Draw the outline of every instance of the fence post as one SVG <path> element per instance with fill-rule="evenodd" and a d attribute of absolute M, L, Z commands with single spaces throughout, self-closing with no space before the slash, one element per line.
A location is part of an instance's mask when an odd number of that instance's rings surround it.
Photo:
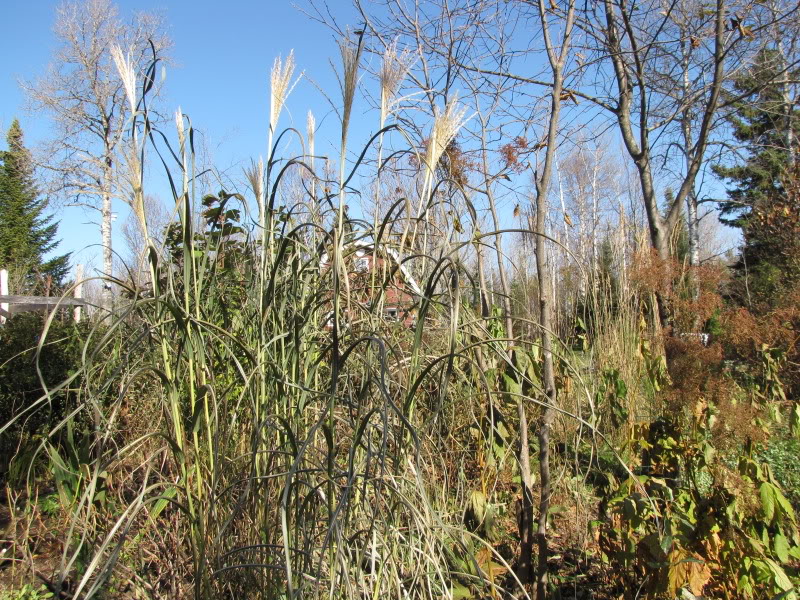
<path fill-rule="evenodd" d="M 9 295 L 8 282 L 8 272 L 5 268 L 0 271 L 0 295 Z M 6 321 L 9 314 L 9 303 L 4 302 L 0 304 L 0 324 L 4 324 Z"/>
<path fill-rule="evenodd" d="M 82 295 L 83 281 L 83 265 L 79 263 L 76 267 L 76 286 L 74 292 L 75 299 L 80 299 L 84 296 Z M 78 304 L 74 310 L 74 319 L 76 323 L 81 323 L 82 307 Z"/>

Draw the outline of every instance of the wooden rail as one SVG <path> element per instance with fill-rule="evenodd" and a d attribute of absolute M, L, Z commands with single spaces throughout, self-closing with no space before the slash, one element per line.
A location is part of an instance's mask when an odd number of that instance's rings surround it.
<path fill-rule="evenodd" d="M 74 298 L 55 296 L 34 296 L 9 294 L 8 283 L 8 272 L 5 268 L 0 270 L 0 324 L 4 323 L 11 316 L 13 312 L 29 310 L 41 310 L 48 307 L 74 307 L 74 318 L 77 323 L 81 320 L 82 308 L 91 304 L 82 299 L 83 277 L 83 265 L 78 265 L 76 271 L 77 284 L 74 291 Z M 17 310 L 11 311 L 11 305 L 15 305 Z"/>
<path fill-rule="evenodd" d="M 0 295 L 0 303 L 17 304 L 23 304 L 44 305 L 53 306 L 57 305 L 66 306 L 85 306 L 89 304 L 85 300 L 76 298 L 69 298 L 54 296 L 32 296 L 10 295 Z"/>

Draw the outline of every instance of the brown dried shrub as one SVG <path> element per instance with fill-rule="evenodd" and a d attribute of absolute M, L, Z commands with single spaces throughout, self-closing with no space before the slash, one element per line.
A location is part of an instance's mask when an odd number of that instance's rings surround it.
<path fill-rule="evenodd" d="M 668 414 L 684 417 L 691 424 L 707 420 L 710 410 L 713 415 L 711 431 L 713 446 L 723 452 L 734 451 L 748 441 L 759 442 L 765 439 L 765 433 L 759 428 L 754 426 L 754 422 L 761 416 L 763 410 L 745 399 L 734 381 L 726 374 L 724 362 L 725 356 L 723 346 L 717 342 L 705 348 L 699 341 L 668 337 L 664 343 L 672 383 L 663 395 Z"/>
<path fill-rule="evenodd" d="M 800 390 L 800 285 L 781 298 L 777 306 L 763 312 L 753 311 L 740 307 L 721 312 L 721 332 L 717 338 L 726 346 L 726 358 L 755 366 L 760 360 L 760 354 L 763 348 L 773 348 L 782 350 L 786 358 L 779 376 L 785 387 L 788 398 L 796 397 Z"/>

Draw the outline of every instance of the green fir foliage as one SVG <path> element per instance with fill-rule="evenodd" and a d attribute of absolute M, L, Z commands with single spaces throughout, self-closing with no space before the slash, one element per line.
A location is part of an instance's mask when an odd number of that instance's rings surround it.
<path fill-rule="evenodd" d="M 781 80 L 794 78 L 792 73 L 784 74 L 785 60 L 777 50 L 766 50 L 760 54 L 756 63 L 734 82 L 731 96 L 740 95 L 729 118 L 734 138 L 744 147 L 745 159 L 737 164 L 712 166 L 714 172 L 730 184 L 726 201 L 721 204 L 720 220 L 725 224 L 742 229 L 744 237 L 741 259 L 735 268 L 741 278 L 748 277 L 747 300 L 761 302 L 779 296 L 796 277 L 796 259 L 790 234 L 788 242 L 775 232 L 786 233 L 791 232 L 776 222 L 792 213 L 795 194 L 797 141 L 799 112 Z"/>
<path fill-rule="evenodd" d="M 782 87 L 776 82 L 784 61 L 776 51 L 764 51 L 754 66 L 735 81 L 733 93 L 742 95 L 734 105 L 735 109 L 729 118 L 734 138 L 744 145 L 746 154 L 745 161 L 730 166 L 717 165 L 712 168 L 716 174 L 730 182 L 731 186 L 727 191 L 728 200 L 721 205 L 721 219 L 724 223 L 738 227 L 745 227 L 754 205 L 784 193 L 782 181 L 790 158 L 790 145 L 798 132 L 798 110 L 784 100 Z"/>
<path fill-rule="evenodd" d="M 23 133 L 18 121 L 14 120 L 7 134 L 7 150 L 0 152 L 0 265 L 22 276 L 31 288 L 38 279 L 51 278 L 51 284 L 60 285 L 68 272 L 70 255 L 50 256 L 58 245 L 57 232 L 58 224 L 51 215 L 46 214 L 47 200 L 40 197 L 34 179 L 33 167 L 29 151 L 24 146 Z"/>

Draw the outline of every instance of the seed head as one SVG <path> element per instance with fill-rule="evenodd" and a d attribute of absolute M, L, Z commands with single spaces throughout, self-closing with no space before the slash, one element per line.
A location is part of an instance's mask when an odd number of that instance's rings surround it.
<path fill-rule="evenodd" d="M 315 119 L 313 113 L 309 110 L 307 114 L 307 136 L 309 151 L 309 155 L 313 162 L 314 151 L 315 153 L 315 134 L 316 124 Z"/>
<path fill-rule="evenodd" d="M 339 45 L 342 62 L 343 71 L 342 78 L 340 82 L 343 100 L 342 125 L 343 139 L 348 127 L 357 84 L 359 62 L 362 47 L 360 41 L 354 45 L 351 41 L 349 37 L 346 37 L 339 41 Z"/>
<path fill-rule="evenodd" d="M 182 148 L 185 142 L 185 132 L 184 119 L 182 111 L 179 106 L 175 114 L 175 119 L 179 142 Z"/>
<path fill-rule="evenodd" d="M 295 66 L 293 50 L 291 50 L 284 64 L 280 56 L 275 59 L 271 73 L 270 86 L 271 95 L 270 102 L 270 130 L 274 132 L 281 111 L 289 95 L 299 80 L 300 76 L 292 83 L 291 81 Z"/>
<path fill-rule="evenodd" d="M 467 120 L 465 116 L 467 108 L 457 106 L 459 100 L 455 95 L 442 111 L 435 109 L 434 122 L 426 154 L 425 163 L 430 173 L 432 173 L 447 147 Z"/>
<path fill-rule="evenodd" d="M 381 97 L 381 115 L 382 123 L 387 118 L 401 83 L 408 72 L 412 64 L 412 54 L 407 48 L 398 53 L 397 47 L 398 41 L 396 38 L 388 47 L 384 55 L 384 59 L 380 73 Z"/>
<path fill-rule="evenodd" d="M 133 63 L 130 54 L 124 55 L 121 48 L 117 44 L 113 44 L 111 48 L 111 54 L 114 62 L 123 84 L 130 106 L 132 112 L 136 111 L 136 75 Z"/>

